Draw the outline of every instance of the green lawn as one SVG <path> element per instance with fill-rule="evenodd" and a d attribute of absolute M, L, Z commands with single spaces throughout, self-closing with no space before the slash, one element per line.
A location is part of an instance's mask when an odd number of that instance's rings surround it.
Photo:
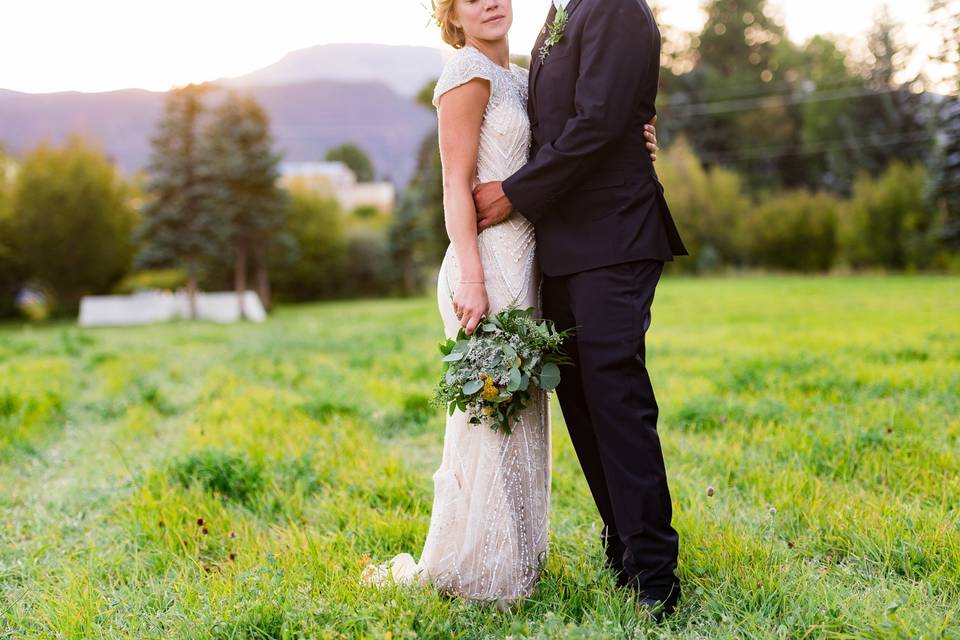
<path fill-rule="evenodd" d="M 681 539 L 680 574 L 685 586 L 682 610 L 659 628 L 642 620 L 601 567 L 597 517 L 558 410 L 554 412 L 554 463 L 551 554 L 543 581 L 518 611 L 502 613 L 412 588 L 374 590 L 358 585 L 362 564 L 408 550 L 418 556 L 428 526 L 434 468 L 439 464 L 444 414 L 429 405 L 442 330 L 433 299 L 281 307 L 264 325 L 173 324 L 146 328 L 82 330 L 68 323 L 34 327 L 5 323 L 0 333 L 0 638 L 626 638 L 960 638 L 960 277 L 665 279 L 656 297 L 648 350 L 661 411 L 660 428 Z"/>

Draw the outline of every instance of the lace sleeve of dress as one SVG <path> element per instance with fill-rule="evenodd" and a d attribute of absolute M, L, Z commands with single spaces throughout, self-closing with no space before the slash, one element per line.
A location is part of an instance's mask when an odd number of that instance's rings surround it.
<path fill-rule="evenodd" d="M 494 79 L 490 66 L 482 54 L 470 48 L 464 48 L 457 51 L 448 61 L 445 65 L 435 87 L 432 103 L 435 108 L 439 106 L 439 99 L 443 94 L 476 78 L 481 78 L 491 82 L 491 92 Z"/>
<path fill-rule="evenodd" d="M 516 73 L 520 81 L 521 93 L 521 98 L 524 103 L 526 102 L 528 94 L 529 78 L 529 69 L 516 64 L 517 63 L 511 63 L 511 67 L 514 73 Z"/>

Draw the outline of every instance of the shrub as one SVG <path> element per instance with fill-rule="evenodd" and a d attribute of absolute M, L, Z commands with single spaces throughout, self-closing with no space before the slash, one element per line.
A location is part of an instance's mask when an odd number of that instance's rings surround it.
<path fill-rule="evenodd" d="M 353 216 L 362 219 L 367 219 L 376 218 L 379 214 L 378 208 L 368 205 L 356 207 L 353 211 Z"/>
<path fill-rule="evenodd" d="M 389 245 L 383 233 L 367 229 L 358 229 L 351 232 L 347 246 L 347 271 L 349 277 L 345 284 L 345 293 L 349 296 L 364 296 L 383 295 L 389 293 L 392 283 L 392 274 Z"/>
<path fill-rule="evenodd" d="M 295 189 L 290 192 L 290 207 L 287 230 L 291 237 L 293 245 L 289 251 L 271 253 L 271 278 L 273 289 L 278 297 L 290 300 L 302 300 L 333 297 L 339 294 L 348 275 L 346 271 L 346 241 L 340 208 L 336 202 L 305 189 Z"/>
<path fill-rule="evenodd" d="M 0 317 L 15 316 L 15 297 L 18 290 L 23 284 L 27 274 L 21 263 L 19 253 L 12 240 L 12 197 L 3 170 L 4 157 L 0 152 Z"/>
<path fill-rule="evenodd" d="M 844 209 L 840 224 L 840 245 L 844 259 L 853 267 L 922 268 L 930 266 L 938 252 L 935 212 L 925 200 L 924 192 L 926 173 L 922 165 L 910 166 L 894 162 L 883 175 L 875 179 L 863 174 L 855 182 L 852 200 Z"/>
<path fill-rule="evenodd" d="M 50 286 L 63 311 L 74 311 L 82 295 L 109 291 L 130 267 L 134 251 L 132 235 L 138 216 L 127 204 L 127 186 L 118 175 L 114 166 L 99 150 L 88 147 L 81 137 L 74 136 L 60 149 L 42 143 L 25 159 L 15 181 L 12 226 L 11 231 L 21 262 L 32 277 Z"/>
<path fill-rule="evenodd" d="M 837 252 L 837 211 L 840 204 L 836 197 L 823 193 L 814 194 L 804 191 L 791 191 L 771 198 L 751 209 L 744 211 L 738 222 L 738 236 L 741 240 L 744 258 L 748 264 L 797 271 L 826 271 L 832 266 Z"/>
<path fill-rule="evenodd" d="M 130 294 L 139 290 L 150 289 L 175 290 L 186 285 L 188 276 L 185 270 L 179 269 L 159 269 L 155 270 L 146 270 L 133 273 L 125 277 L 113 290 L 115 294 Z"/>
<path fill-rule="evenodd" d="M 678 261 L 678 267 L 700 272 L 713 270 L 724 264 L 739 263 L 738 219 L 752 207 L 750 199 L 745 195 L 741 178 L 735 172 L 719 167 L 705 169 L 689 144 L 682 137 L 663 156 L 663 160 L 657 163 L 657 172 L 664 187 L 666 199 L 691 258 Z"/>

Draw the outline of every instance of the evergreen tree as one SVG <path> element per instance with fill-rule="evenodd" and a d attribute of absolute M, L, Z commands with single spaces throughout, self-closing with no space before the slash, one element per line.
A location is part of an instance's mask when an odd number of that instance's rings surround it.
<path fill-rule="evenodd" d="M 940 34 L 942 43 L 932 57 L 932 62 L 939 64 L 947 75 L 942 87 L 954 94 L 940 103 L 938 110 L 937 144 L 930 166 L 930 181 L 928 187 L 928 196 L 931 203 L 941 214 L 941 239 L 948 250 L 960 253 L 960 99 L 956 98 L 960 91 L 960 0 L 931 0 L 930 5 L 931 26 Z"/>
<path fill-rule="evenodd" d="M 932 206 L 941 213 L 940 234 L 942 242 L 947 249 L 954 252 L 960 252 L 960 99 L 953 97 L 944 102 L 940 110 L 940 123 L 938 135 L 938 143 L 930 169 L 930 182 L 928 186 L 928 196 Z"/>
<path fill-rule="evenodd" d="M 424 265 L 438 265 L 442 259 L 448 244 L 443 207 L 442 167 L 437 139 L 438 132 L 435 128 L 423 137 L 418 154 L 417 168 L 401 199 L 396 215 L 389 231 L 391 257 L 397 270 L 397 285 L 402 293 L 409 294 L 416 292 L 423 286 Z M 418 94 L 416 100 L 422 107 L 433 110 L 432 99 L 435 85 L 434 81 L 424 86 Z"/>
<path fill-rule="evenodd" d="M 223 224 L 222 229 L 233 259 L 234 285 L 242 309 L 242 297 L 247 288 L 248 262 L 252 259 L 256 266 L 257 290 L 264 305 L 270 305 L 269 256 L 270 248 L 283 232 L 288 210 L 284 192 L 277 187 L 279 155 L 272 150 L 273 142 L 266 113 L 252 97 L 230 92 L 215 110 L 211 121 L 204 133 L 200 165 L 206 202 Z"/>
<path fill-rule="evenodd" d="M 932 22 L 931 26 L 939 33 L 942 45 L 934 54 L 933 59 L 944 67 L 944 72 L 949 74 L 945 85 L 952 87 L 954 93 L 960 94 L 960 0 L 930 0 L 930 8 L 929 12 Z"/>
<path fill-rule="evenodd" d="M 799 114 L 791 105 L 792 94 L 796 92 L 802 77 L 803 58 L 794 44 L 787 38 L 780 19 L 765 0 L 710 0 L 706 5 L 707 20 L 701 32 L 689 39 L 689 46 L 696 52 L 693 56 L 667 43 L 665 61 L 675 71 L 685 71 L 690 63 L 694 67 L 679 78 L 666 76 L 668 106 L 663 117 L 665 141 L 684 131 L 696 146 L 698 154 L 708 164 L 733 165 L 747 170 L 753 186 L 774 186 L 804 181 L 807 171 L 797 166 L 793 148 L 800 144 Z"/>
<path fill-rule="evenodd" d="M 417 169 L 402 197 L 389 233 L 391 256 L 397 270 L 397 278 L 400 291 L 405 294 L 413 294 L 422 287 L 425 266 L 440 264 L 448 244 L 443 205 L 442 171 L 436 132 L 435 130 L 423 138 L 418 155 Z"/>
<path fill-rule="evenodd" d="M 423 229 L 419 222 L 421 212 L 424 207 L 424 200 L 420 191 L 411 184 L 402 195 L 393 222 L 388 231 L 391 261 L 395 269 L 395 285 L 401 295 L 414 295 L 423 288 L 423 257 L 420 248 L 423 237 Z"/>
<path fill-rule="evenodd" d="M 906 43 L 901 27 L 891 15 L 885 5 L 879 10 L 867 39 L 868 54 L 861 67 L 867 94 L 857 101 L 854 134 L 856 141 L 847 146 L 847 165 L 876 176 L 885 171 L 892 158 L 910 164 L 924 162 L 930 151 L 935 114 L 930 96 L 915 92 L 910 88 L 918 78 L 903 78 L 913 50 Z"/>
<path fill-rule="evenodd" d="M 785 187 L 827 188 L 847 195 L 858 172 L 865 169 L 873 176 L 881 173 L 893 157 L 915 163 L 930 151 L 932 113 L 930 97 L 915 92 L 913 79 L 903 77 L 910 54 L 899 28 L 886 11 L 880 11 L 867 41 L 868 55 L 859 67 L 851 63 L 835 42 L 825 37 L 814 37 L 801 48 L 791 42 L 768 0 L 707 0 L 707 20 L 701 33 L 689 37 L 688 51 L 666 42 L 664 61 L 672 73 L 663 74 L 662 142 L 666 144 L 685 132 L 704 163 L 731 166 L 744 173 L 752 192 Z M 959 0 L 930 0 L 956 4 Z"/>
<path fill-rule="evenodd" d="M 365 151 L 353 143 L 348 143 L 328 151 L 325 159 L 329 162 L 341 162 L 347 165 L 356 176 L 358 182 L 364 183 L 373 181 L 375 176 L 374 166 L 372 161 Z"/>
<path fill-rule="evenodd" d="M 777 48 L 785 38 L 783 25 L 770 8 L 766 0 L 712 0 L 706 6 L 707 20 L 699 36 L 698 56 L 701 64 L 710 65 L 712 73 L 743 86 L 758 85 L 771 82 L 783 76 L 777 60 Z M 716 88 L 727 89 L 731 84 L 721 84 Z"/>
<path fill-rule="evenodd" d="M 147 169 L 149 177 L 146 187 L 150 199 L 142 209 L 143 220 L 135 238 L 144 244 L 135 264 L 140 268 L 177 267 L 184 269 L 188 276 L 187 289 L 192 317 L 196 317 L 196 295 L 201 278 L 207 274 L 212 264 L 227 252 L 221 217 L 216 209 L 210 206 L 210 188 L 201 161 L 200 121 L 205 111 L 202 99 L 209 87 L 191 84 L 171 91 L 167 96 L 164 114 L 151 141 L 152 153 Z"/>

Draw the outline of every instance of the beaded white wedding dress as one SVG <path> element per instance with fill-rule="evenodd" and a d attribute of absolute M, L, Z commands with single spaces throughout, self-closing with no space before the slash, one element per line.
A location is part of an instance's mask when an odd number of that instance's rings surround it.
<path fill-rule="evenodd" d="M 540 574 L 547 554 L 551 467 L 550 414 L 547 393 L 537 389 L 529 406 L 521 412 L 510 436 L 484 425 L 472 425 L 460 410 L 447 418 L 441 467 L 433 474 L 434 496 L 430 524 L 419 563 L 408 553 L 399 554 L 386 564 L 368 566 L 363 580 L 377 584 L 404 583 L 431 584 L 439 590 L 469 599 L 509 603 L 531 594 Z M 471 46 L 458 50 L 445 66 L 434 92 L 434 106 L 442 94 L 477 77 L 490 81 L 491 93 L 482 124 L 477 171 L 477 182 L 503 181 L 527 162 L 531 136 L 526 106 L 527 70 L 514 64 L 507 71 Z M 535 258 L 534 228 L 521 214 L 513 213 L 505 222 L 481 232 L 478 239 L 491 315 L 511 306 L 540 310 L 540 274 Z M 447 250 L 439 272 L 437 299 L 447 337 L 455 337 L 460 327 L 451 300 L 461 276 L 452 244 Z"/>

